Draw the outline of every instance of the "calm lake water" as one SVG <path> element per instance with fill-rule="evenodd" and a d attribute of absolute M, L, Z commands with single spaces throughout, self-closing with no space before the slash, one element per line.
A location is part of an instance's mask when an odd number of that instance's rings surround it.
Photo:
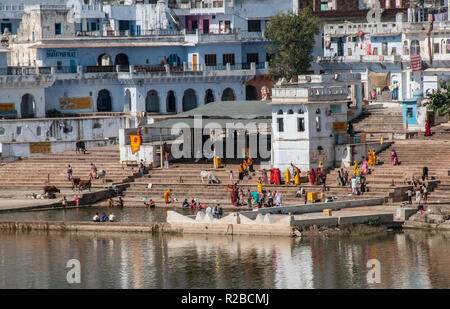
<path fill-rule="evenodd" d="M 100 214 L 103 212 L 108 215 L 112 213 L 115 215 L 117 221 L 122 222 L 165 222 L 165 209 L 163 208 L 148 209 L 144 207 L 122 207 L 124 208 L 115 207 L 111 208 L 107 207 L 83 207 L 79 208 L 75 208 L 62 210 L 61 209 L 44 211 L 10 212 L 12 213 L 0 213 L 0 221 L 52 221 L 92 221 L 94 214 L 98 212 Z M 196 213 L 196 211 L 191 209 L 169 208 L 169 210 L 173 210 L 186 215 L 191 215 Z"/>
<path fill-rule="evenodd" d="M 431 234 L 420 231 L 407 231 L 403 233 L 390 233 L 379 236 L 353 238 L 303 239 L 264 237 L 186 235 L 182 236 L 165 235 L 151 236 L 146 234 L 50 232 L 12 233 L 0 232 L 0 288 L 276 288 L 280 289 L 289 288 L 450 288 L 450 233 Z M 81 264 L 81 284 L 68 284 L 65 278 L 69 269 L 65 266 L 69 259 L 78 259 Z M 366 263 L 370 259 L 378 259 L 381 264 L 381 284 L 368 284 Z"/>

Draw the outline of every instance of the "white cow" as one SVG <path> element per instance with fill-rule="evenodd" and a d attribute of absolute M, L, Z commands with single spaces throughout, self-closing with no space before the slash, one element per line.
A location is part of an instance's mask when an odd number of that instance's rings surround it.
<path fill-rule="evenodd" d="M 106 179 L 106 172 L 105 170 L 101 170 L 99 173 L 98 171 L 97 178 L 102 180 L 102 183 L 105 183 Z"/>
<path fill-rule="evenodd" d="M 204 184 L 205 177 L 208 181 L 208 184 L 212 183 L 216 183 L 219 184 L 220 182 L 220 180 L 216 177 L 214 175 L 212 171 L 201 171 L 200 175 L 201 175 L 202 184 Z"/>

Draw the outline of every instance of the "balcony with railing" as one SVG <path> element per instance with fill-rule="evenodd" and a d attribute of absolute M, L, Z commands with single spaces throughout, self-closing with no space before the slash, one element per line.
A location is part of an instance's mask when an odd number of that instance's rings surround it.
<path fill-rule="evenodd" d="M 228 8 L 233 8 L 233 2 L 230 0 L 212 0 L 194 1 L 186 1 L 178 2 L 172 7 L 176 15 L 196 14 L 200 15 L 204 14 L 225 13 Z"/>
<path fill-rule="evenodd" d="M 372 62 L 392 63 L 399 62 L 403 59 L 401 55 L 352 55 L 350 56 L 331 56 L 325 57 L 321 56 L 317 57 L 317 63 L 335 63 L 356 62 L 363 62 L 367 63 Z"/>
<path fill-rule="evenodd" d="M 160 75 L 172 75 L 176 76 L 189 75 L 200 75 L 209 72 L 221 72 L 229 75 L 231 71 L 237 74 L 246 73 L 253 74 L 258 70 L 268 70 L 268 63 L 252 63 L 220 64 L 212 66 L 207 66 L 203 64 L 195 64 L 185 62 L 180 66 L 173 66 L 157 64 L 158 65 L 120 65 L 98 66 L 67 66 L 45 67 L 14 67 L 0 68 L 0 75 L 60 75 L 64 78 L 73 78 L 73 74 L 116 74 L 127 73 L 131 75 L 140 75 L 144 76 L 153 74 Z M 268 73 L 265 71 L 260 74 Z"/>
<path fill-rule="evenodd" d="M 15 4 L 1 4 L 0 2 L 0 19 L 20 19 L 22 15 L 24 10 L 24 6 L 23 5 Z"/>
<path fill-rule="evenodd" d="M 355 35 L 361 34 L 380 35 L 392 36 L 393 35 L 400 35 L 402 31 L 402 25 L 395 22 L 387 22 L 383 23 L 366 23 L 344 24 L 329 24 L 324 26 L 324 35 L 336 36 Z"/>

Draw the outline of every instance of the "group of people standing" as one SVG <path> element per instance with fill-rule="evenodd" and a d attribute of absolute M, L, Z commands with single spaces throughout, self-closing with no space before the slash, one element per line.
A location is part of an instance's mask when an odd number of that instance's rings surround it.
<path fill-rule="evenodd" d="M 326 172 L 323 166 L 323 162 L 321 160 L 319 163 L 319 167 L 315 170 L 313 167 L 309 173 L 308 171 L 308 177 L 310 180 L 311 185 L 318 185 L 322 184 L 323 185 L 323 189 L 325 192 L 326 188 Z"/>

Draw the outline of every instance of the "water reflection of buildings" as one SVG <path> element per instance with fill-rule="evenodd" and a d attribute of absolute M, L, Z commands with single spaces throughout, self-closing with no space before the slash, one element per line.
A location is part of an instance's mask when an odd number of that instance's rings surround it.
<path fill-rule="evenodd" d="M 82 264 L 82 288 L 315 288 L 448 288 L 450 284 L 450 261 L 446 258 L 450 252 L 450 234 L 429 235 L 420 231 L 372 237 L 328 239 L 299 239 L 267 237 L 246 237 L 191 235 L 177 236 L 166 235 L 160 236 L 98 233 L 35 233 L 27 234 L 0 233 L 0 288 L 56 288 L 69 287 L 66 281 L 67 268 L 65 262 L 76 257 Z M 381 261 L 381 284 L 368 284 L 366 263 L 371 257 Z"/>

